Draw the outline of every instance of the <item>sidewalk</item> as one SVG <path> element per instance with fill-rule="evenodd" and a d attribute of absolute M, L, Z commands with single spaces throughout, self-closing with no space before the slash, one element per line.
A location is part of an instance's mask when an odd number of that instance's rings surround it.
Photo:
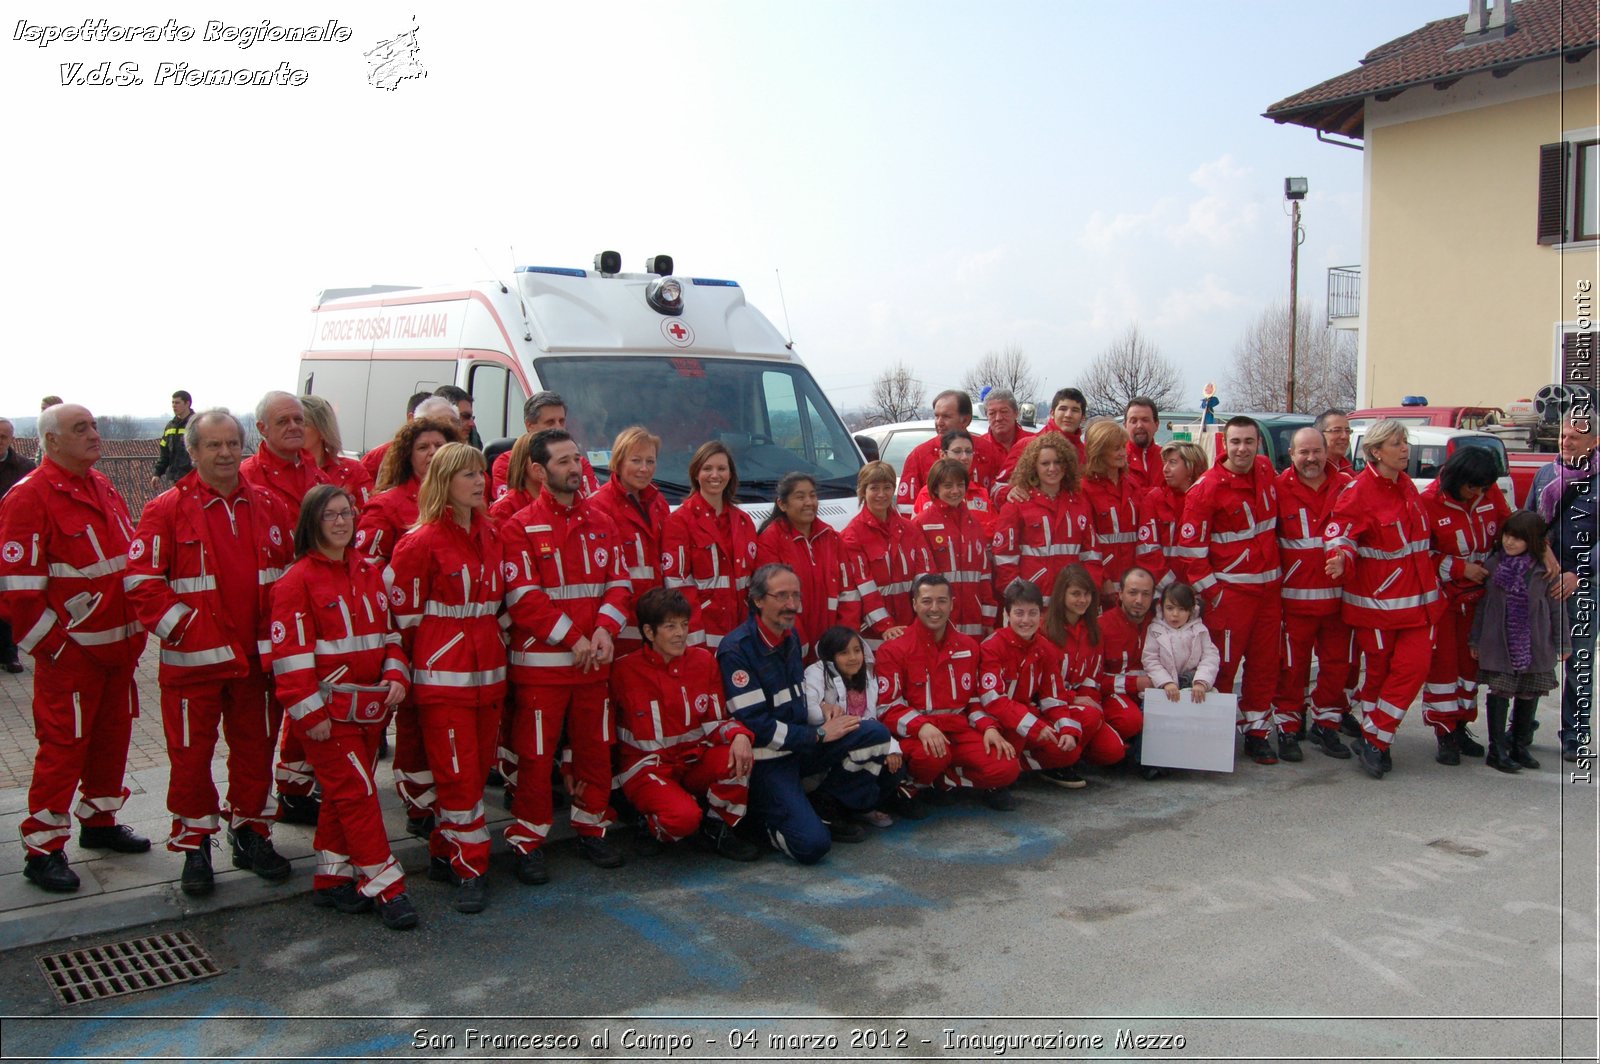
<path fill-rule="evenodd" d="M 217 890 L 206 898 L 184 896 L 178 884 L 184 858 L 163 848 L 172 823 L 165 802 L 169 774 L 156 679 L 156 648 L 153 640 L 137 670 L 141 715 L 134 723 L 126 784 L 132 792 L 118 819 L 153 841 L 149 854 L 123 855 L 81 850 L 76 845 L 77 824 L 67 848 L 68 861 L 80 878 L 82 887 L 74 894 L 49 894 L 23 879 L 24 854 L 18 830 L 27 812 L 26 792 L 36 745 L 31 728 L 32 662 L 24 658 L 29 671 L 16 675 L 0 673 L 0 950 L 137 927 L 144 924 L 219 910 L 273 902 L 310 893 L 315 862 L 312 846 L 314 827 L 276 824 L 273 834 L 276 849 L 293 862 L 294 872 L 286 884 L 268 884 L 252 873 L 233 869 L 225 830 L 218 835 L 222 848 L 212 850 Z M 378 779 L 392 848 L 409 875 L 424 875 L 427 867 L 427 843 L 404 832 L 405 818 L 385 761 L 379 764 Z M 501 791 L 491 788 L 484 798 L 497 850 L 505 848 L 496 828 L 512 819 L 503 809 Z M 220 739 L 213 771 L 220 793 L 226 791 L 226 746 Z M 551 836 L 553 842 L 571 834 L 563 818 Z"/>

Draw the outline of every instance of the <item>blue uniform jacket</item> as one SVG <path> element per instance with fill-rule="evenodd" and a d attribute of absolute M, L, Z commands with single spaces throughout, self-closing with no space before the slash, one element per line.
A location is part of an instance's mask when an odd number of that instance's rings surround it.
<path fill-rule="evenodd" d="M 753 614 L 723 639 L 716 652 L 723 679 L 728 709 L 753 732 L 756 760 L 779 758 L 797 750 L 815 749 L 819 743 L 817 726 L 808 723 L 808 708 L 805 696 L 801 646 L 794 630 L 788 631 L 776 646 L 768 645 Z"/>

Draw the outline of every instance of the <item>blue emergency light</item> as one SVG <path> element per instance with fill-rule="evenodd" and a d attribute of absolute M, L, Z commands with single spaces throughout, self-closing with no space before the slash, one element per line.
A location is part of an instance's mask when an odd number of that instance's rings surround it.
<path fill-rule="evenodd" d="M 704 278 L 691 278 L 692 283 L 697 286 L 739 287 L 738 281 Z"/>
<path fill-rule="evenodd" d="M 1425 406 L 1429 405 L 1428 400 L 1425 396 L 1414 396 L 1406 396 L 1402 398 L 1401 405 L 1406 407 L 1419 406 Z"/>
<path fill-rule="evenodd" d="M 579 268 L 570 268 L 535 266 L 523 266 L 515 268 L 517 273 L 528 273 L 549 274 L 581 278 L 587 276 L 587 271 Z"/>

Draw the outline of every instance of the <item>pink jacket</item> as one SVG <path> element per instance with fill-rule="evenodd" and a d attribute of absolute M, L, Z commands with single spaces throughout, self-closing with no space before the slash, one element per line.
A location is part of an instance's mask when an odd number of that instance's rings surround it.
<path fill-rule="evenodd" d="M 1220 656 L 1208 630 L 1198 615 L 1194 615 L 1182 628 L 1175 629 L 1169 626 L 1161 616 L 1157 616 L 1150 627 L 1143 651 L 1142 662 L 1153 687 L 1161 687 L 1168 683 L 1178 683 L 1180 673 L 1193 672 L 1195 680 L 1214 687 L 1220 664 Z"/>

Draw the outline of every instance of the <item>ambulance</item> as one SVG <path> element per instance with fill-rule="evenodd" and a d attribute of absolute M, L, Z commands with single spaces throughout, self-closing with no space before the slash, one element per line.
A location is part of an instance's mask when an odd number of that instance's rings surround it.
<path fill-rule="evenodd" d="M 778 480 L 790 471 L 804 471 L 816 480 L 822 503 L 818 515 L 842 530 L 858 510 L 854 486 L 864 456 L 793 348 L 732 280 L 675 275 L 670 256 L 651 257 L 643 273 L 624 273 L 616 251 L 596 255 L 595 268 L 520 266 L 508 279 L 433 287 L 382 286 L 325 290 L 317 298 L 297 380 L 302 392 L 327 398 L 338 414 L 346 449 L 363 452 L 393 437 L 410 395 L 453 383 L 472 394 L 479 434 L 492 451 L 523 432 L 522 404 L 534 391 L 553 390 L 565 400 L 569 428 L 603 480 L 608 470 L 610 443 L 621 429 L 638 424 L 663 438 L 656 484 L 675 503 L 691 493 L 687 467 L 695 449 L 710 438 L 722 441 L 736 457 L 740 505 L 759 521 L 768 513 Z"/>

